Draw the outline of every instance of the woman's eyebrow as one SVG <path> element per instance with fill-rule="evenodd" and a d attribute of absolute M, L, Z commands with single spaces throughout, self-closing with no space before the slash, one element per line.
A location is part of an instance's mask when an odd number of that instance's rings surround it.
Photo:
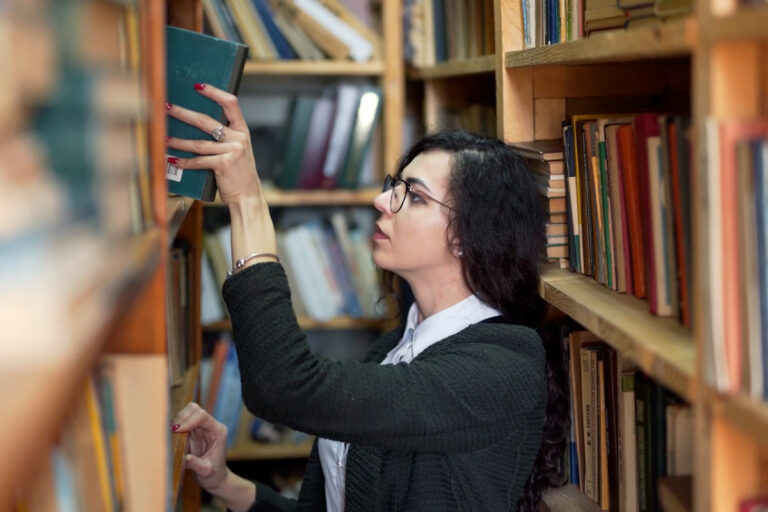
<path fill-rule="evenodd" d="M 415 177 L 407 177 L 409 178 L 404 178 L 406 182 L 413 185 L 414 184 L 419 185 L 425 189 L 429 192 L 431 192 L 431 191 L 424 181 L 419 178 Z"/>

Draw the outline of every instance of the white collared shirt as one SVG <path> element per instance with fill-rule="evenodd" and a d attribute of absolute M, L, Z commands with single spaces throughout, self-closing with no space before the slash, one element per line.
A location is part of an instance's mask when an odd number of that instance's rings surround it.
<path fill-rule="evenodd" d="M 473 294 L 459 302 L 426 318 L 418 325 L 419 310 L 415 302 L 410 307 L 403 336 L 398 344 L 386 355 L 381 364 L 409 363 L 431 345 L 461 331 L 471 325 L 501 314 L 500 312 L 484 303 Z M 345 473 L 348 444 L 323 438 L 318 439 L 318 453 L 324 475 L 327 512 L 344 512 Z"/>

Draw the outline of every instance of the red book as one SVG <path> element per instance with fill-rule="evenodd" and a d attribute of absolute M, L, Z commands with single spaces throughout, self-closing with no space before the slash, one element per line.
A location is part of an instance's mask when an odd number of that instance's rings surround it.
<path fill-rule="evenodd" d="M 204 407 L 209 413 L 213 414 L 214 409 L 222 373 L 227 354 L 229 350 L 229 342 L 225 337 L 216 341 L 212 353 L 212 368 L 209 389 L 205 398 Z"/>
<path fill-rule="evenodd" d="M 768 496 L 764 497 L 744 500 L 739 503 L 739 512 L 768 512 Z"/>
<path fill-rule="evenodd" d="M 657 292 L 655 266 L 653 232 L 652 226 L 649 181 L 649 165 L 647 141 L 649 137 L 660 136 L 658 121 L 658 114 L 652 113 L 646 113 L 636 117 L 634 122 L 635 136 L 635 145 L 637 157 L 637 170 L 640 206 L 642 218 L 642 230 L 644 245 L 643 257 L 645 264 L 646 294 L 650 303 L 650 310 L 651 314 L 657 314 Z"/>
<path fill-rule="evenodd" d="M 644 240 L 642 222 L 642 213 L 639 189 L 639 174 L 635 144 L 634 128 L 630 125 L 624 125 L 619 130 L 619 149 L 624 191 L 625 195 L 628 237 L 630 244 L 630 263 L 632 270 L 633 295 L 643 299 L 646 295 L 646 280 Z"/>
<path fill-rule="evenodd" d="M 729 388 L 733 393 L 742 389 L 742 336 L 746 334 L 742 330 L 742 299 L 741 288 L 744 284 L 743 270 L 741 266 L 739 236 L 740 200 L 746 200 L 750 198 L 739 198 L 739 185 L 736 146 L 739 141 L 768 137 L 768 121 L 736 121 L 722 123 L 720 129 L 720 169 L 721 241 L 723 306 L 723 332 Z M 751 279 L 758 276 L 746 276 Z"/>

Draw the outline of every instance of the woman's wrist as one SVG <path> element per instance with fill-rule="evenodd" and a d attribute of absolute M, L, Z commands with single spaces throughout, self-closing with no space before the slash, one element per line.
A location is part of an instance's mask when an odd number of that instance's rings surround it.
<path fill-rule="evenodd" d="M 273 254 L 277 253 L 276 244 L 276 237 L 268 206 L 260 194 L 258 195 L 244 196 L 229 204 L 231 224 L 232 250 L 232 258 L 233 262 L 247 257 L 254 254 Z M 246 266 L 264 261 L 274 261 L 274 258 L 265 257 L 249 260 Z"/>
<path fill-rule="evenodd" d="M 246 512 L 252 506 L 256 499 L 256 487 L 255 483 L 237 475 L 227 468 L 227 473 L 222 483 L 214 489 L 206 489 L 207 492 L 223 501 L 227 508 L 235 512 Z"/>

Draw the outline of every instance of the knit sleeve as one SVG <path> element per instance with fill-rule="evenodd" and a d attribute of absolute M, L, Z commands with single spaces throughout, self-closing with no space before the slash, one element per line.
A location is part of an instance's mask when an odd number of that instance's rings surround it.
<path fill-rule="evenodd" d="M 247 511 L 250 512 L 293 512 L 296 510 L 297 500 L 287 498 L 274 491 L 272 488 L 259 482 L 255 482 L 256 488 L 256 500 Z"/>
<path fill-rule="evenodd" d="M 388 365 L 335 361 L 315 356 L 311 353 L 293 312 L 286 278 L 282 267 L 275 263 L 263 263 L 245 269 L 226 281 L 223 292 L 231 316 L 241 375 L 244 402 L 250 411 L 266 420 L 322 437 L 363 445 L 394 449 L 435 451 L 474 450 L 488 446 L 509 434 L 510 423 L 533 409 L 543 410 L 546 398 L 543 348 L 536 332 L 526 328 L 491 324 L 475 326 L 473 332 L 487 338 L 513 337 L 504 347 L 483 341 L 451 344 L 450 348 L 428 358 L 418 358 L 409 364 Z"/>

